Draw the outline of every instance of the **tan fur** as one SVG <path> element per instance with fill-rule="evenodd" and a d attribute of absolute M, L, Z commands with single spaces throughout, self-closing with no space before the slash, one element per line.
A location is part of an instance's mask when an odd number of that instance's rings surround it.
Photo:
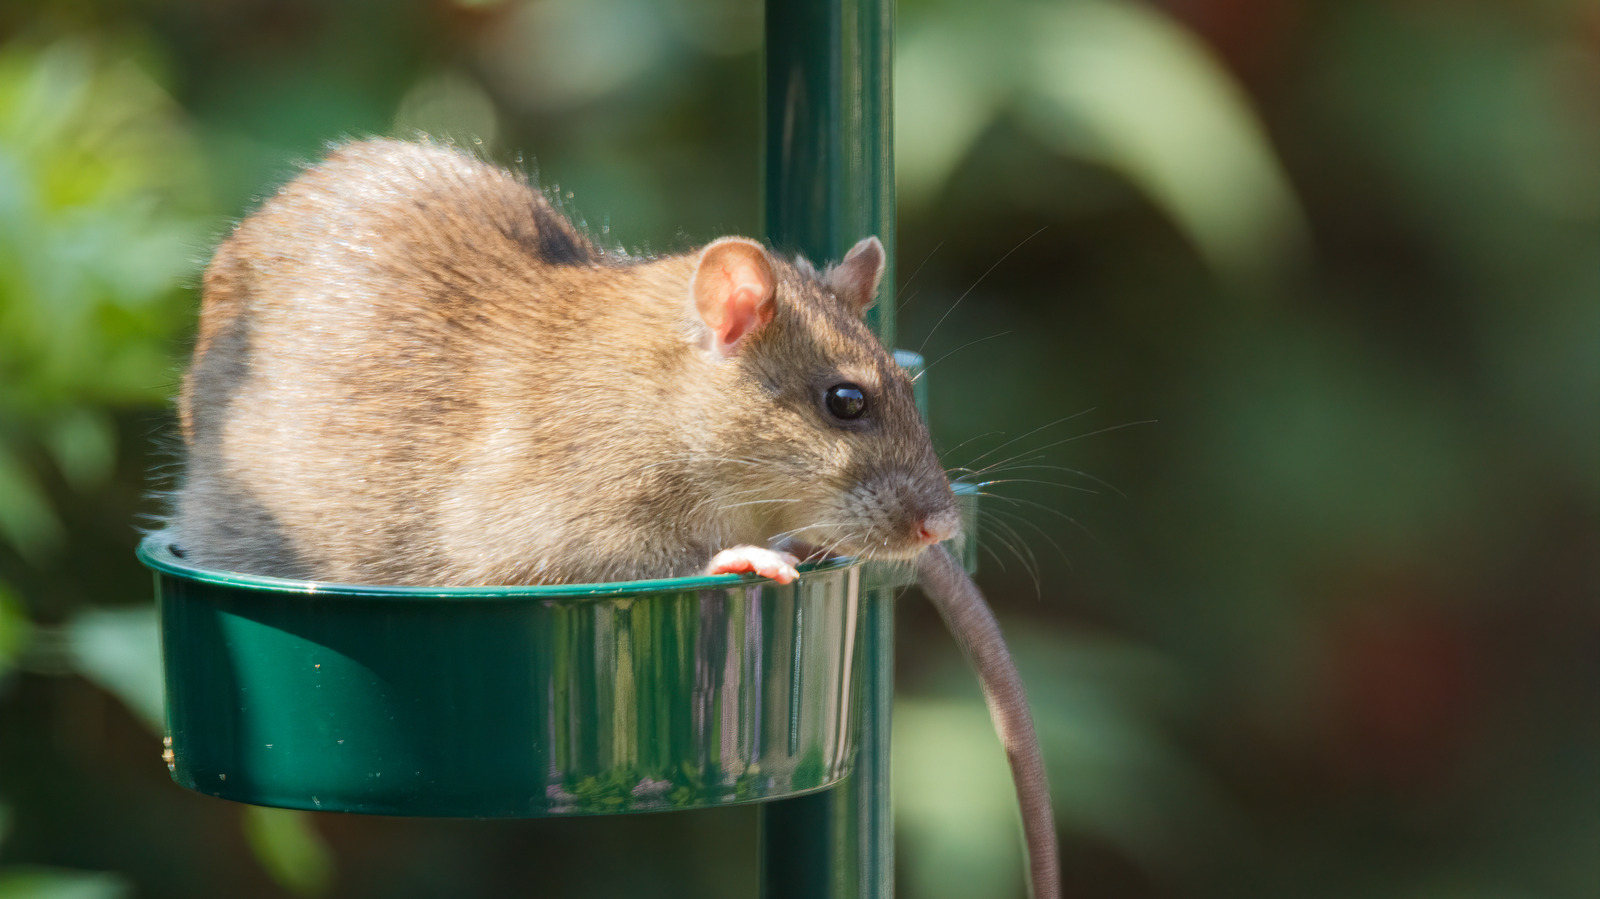
<path fill-rule="evenodd" d="M 764 544 L 788 532 L 811 546 L 870 556 L 908 558 L 920 550 L 918 523 L 954 519 L 954 502 L 913 403 L 910 383 L 839 293 L 859 295 L 861 275 L 851 270 L 823 273 L 769 256 L 777 284 L 773 317 L 724 361 L 711 351 L 690 291 L 698 253 L 637 260 L 596 249 L 521 179 L 450 148 L 390 141 L 345 145 L 287 186 L 225 239 L 206 272 L 199 337 L 180 400 L 187 466 L 170 529 L 189 560 L 207 567 L 329 581 L 414 584 L 514 584 L 600 581 L 693 574 L 719 549 Z M 823 390 L 843 379 L 874 385 L 872 426 L 846 429 L 829 423 L 819 402 Z"/>

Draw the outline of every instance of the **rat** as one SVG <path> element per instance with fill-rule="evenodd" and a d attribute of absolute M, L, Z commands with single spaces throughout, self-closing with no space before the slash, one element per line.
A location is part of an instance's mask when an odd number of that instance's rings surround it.
<path fill-rule="evenodd" d="M 1019 679 L 979 592 L 939 545 L 959 532 L 960 512 L 904 373 L 862 319 L 875 298 L 887 257 L 877 237 L 865 237 L 829 269 L 781 256 L 752 239 L 728 236 L 686 253 L 642 258 L 596 246 L 525 179 L 454 148 L 425 142 L 367 140 L 338 146 L 244 219 L 220 244 L 204 274 L 198 339 L 177 401 L 186 462 L 167 531 L 187 562 L 205 567 L 303 580 L 402 585 L 506 585 L 584 583 L 747 572 L 790 583 L 801 559 L 840 554 L 868 560 L 920 561 L 926 590 L 973 659 L 1018 777 L 1037 899 L 1056 897 L 1056 846 L 1043 771 Z"/>

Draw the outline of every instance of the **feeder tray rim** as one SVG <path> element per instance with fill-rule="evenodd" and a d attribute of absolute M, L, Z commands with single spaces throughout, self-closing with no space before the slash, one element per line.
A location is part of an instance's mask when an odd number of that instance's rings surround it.
<path fill-rule="evenodd" d="M 185 563 L 174 552 L 165 535 L 158 533 L 146 536 L 137 547 L 137 557 L 149 569 L 181 579 L 235 589 L 275 594 L 324 595 L 393 601 L 464 600 L 500 601 L 560 598 L 599 598 L 723 589 L 773 582 L 757 574 L 700 575 L 687 577 L 577 584 L 502 586 L 454 586 L 355 584 L 282 578 L 206 568 Z M 799 565 L 802 579 L 810 574 L 831 572 L 862 564 L 861 560 L 851 557 L 841 557 Z"/>

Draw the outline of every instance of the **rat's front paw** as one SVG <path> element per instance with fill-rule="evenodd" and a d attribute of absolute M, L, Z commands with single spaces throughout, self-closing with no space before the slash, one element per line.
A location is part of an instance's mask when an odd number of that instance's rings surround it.
<path fill-rule="evenodd" d="M 747 573 L 752 572 L 777 581 L 782 584 L 787 584 L 799 577 L 795 567 L 799 560 L 793 555 L 754 546 L 741 546 L 722 551 L 714 556 L 706 570 L 707 574 Z"/>

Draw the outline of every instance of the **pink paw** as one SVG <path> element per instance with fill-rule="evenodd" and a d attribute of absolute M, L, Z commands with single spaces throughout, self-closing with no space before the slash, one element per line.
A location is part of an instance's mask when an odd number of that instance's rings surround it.
<path fill-rule="evenodd" d="M 752 572 L 777 581 L 782 584 L 787 584 L 799 577 L 795 567 L 799 560 L 793 555 L 754 546 L 740 546 L 720 552 L 712 558 L 707 568 L 707 574 L 719 574 Z"/>

